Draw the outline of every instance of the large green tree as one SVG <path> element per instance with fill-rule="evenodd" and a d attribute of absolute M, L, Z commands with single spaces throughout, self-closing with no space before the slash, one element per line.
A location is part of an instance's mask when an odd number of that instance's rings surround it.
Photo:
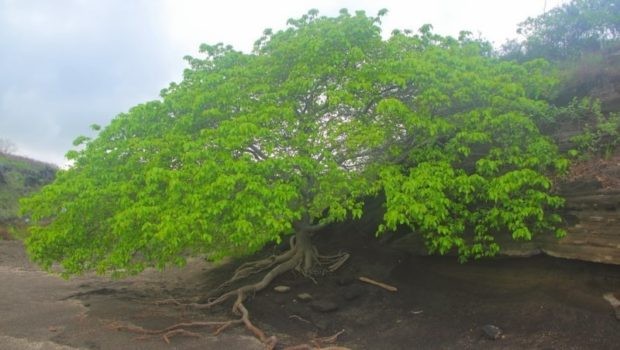
<path fill-rule="evenodd" d="M 463 33 L 458 39 L 433 35 L 431 26 L 425 26 L 417 33 L 395 31 L 387 40 L 381 37 L 380 18 L 342 10 L 338 17 L 319 17 L 316 10 L 289 22 L 288 28 L 276 33 L 266 30 L 249 55 L 221 45 L 202 45 L 203 58 L 189 58 L 183 81 L 164 90 L 160 101 L 148 102 L 118 116 L 93 139 L 79 138 L 82 149 L 68 154 L 75 164 L 39 193 L 23 202 L 25 212 L 33 218 L 32 234 L 27 243 L 31 257 L 46 268 L 58 260 L 68 275 L 90 270 L 121 274 L 138 272 L 148 266 L 164 267 L 167 263 L 182 263 L 187 255 L 236 256 L 256 251 L 267 243 L 291 237 L 291 249 L 281 255 L 241 266 L 231 282 L 262 270 L 267 274 L 258 282 L 225 293 L 205 308 L 237 295 L 236 309 L 243 314 L 243 295 L 262 289 L 278 275 L 294 268 L 309 276 L 322 269 L 336 269 L 347 255 L 323 256 L 312 246 L 312 235 L 329 223 L 362 217 L 364 199 L 384 193 L 386 213 L 378 233 L 406 226 L 425 237 L 429 249 L 442 253 L 456 249 L 464 259 L 497 253 L 494 235 L 505 232 L 526 240 L 534 234 L 553 228 L 559 218 L 548 211 L 562 202 L 551 194 L 547 174 L 565 165 L 552 142 L 540 134 L 537 125 L 543 121 L 549 108 L 542 100 L 554 81 L 547 75 L 544 61 L 521 65 L 492 58 L 490 46 Z"/>

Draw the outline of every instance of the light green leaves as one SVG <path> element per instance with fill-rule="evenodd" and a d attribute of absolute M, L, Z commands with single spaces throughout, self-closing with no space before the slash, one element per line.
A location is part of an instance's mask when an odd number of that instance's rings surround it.
<path fill-rule="evenodd" d="M 297 230 L 317 230 L 330 223 L 363 217 L 363 200 L 384 191 L 386 212 L 380 232 L 406 225 L 424 236 L 431 251 L 445 253 L 456 248 L 462 257 L 491 255 L 498 251 L 492 235 L 507 230 L 516 238 L 526 238 L 552 225 L 547 212 L 561 202 L 549 194 L 549 181 L 544 174 L 554 164 L 560 164 L 554 145 L 539 133 L 535 119 L 546 108 L 534 96 L 547 81 L 541 74 L 526 74 L 528 68 L 489 57 L 487 44 L 463 35 L 459 40 L 434 34 L 428 25 L 418 34 L 396 32 L 388 41 L 381 38 L 378 18 L 342 11 L 337 18 L 321 17 L 313 10 L 280 32 L 267 31 L 257 42 L 253 54 L 245 54 L 223 45 L 201 45 L 202 58 L 188 57 L 189 66 L 181 83 L 174 83 L 162 92 L 162 100 L 144 103 L 118 116 L 93 139 L 79 138 L 75 144 L 84 146 L 67 154 L 76 163 L 40 193 L 24 201 L 24 210 L 35 222 L 28 244 L 31 256 L 46 268 L 58 260 L 68 275 L 90 270 L 119 274 L 136 273 L 148 266 L 180 265 L 189 254 L 205 254 L 212 258 L 250 253 Z"/>

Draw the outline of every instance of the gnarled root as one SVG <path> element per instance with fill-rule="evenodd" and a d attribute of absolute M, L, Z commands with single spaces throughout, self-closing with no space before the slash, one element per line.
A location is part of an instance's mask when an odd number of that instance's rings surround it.
<path fill-rule="evenodd" d="M 215 336 L 231 326 L 242 324 L 269 349 L 273 349 L 278 341 L 275 336 L 268 336 L 250 321 L 249 312 L 243 303 L 247 297 L 264 289 L 277 277 L 289 271 L 298 271 L 303 275 L 311 278 L 320 272 L 333 272 L 345 263 L 349 257 L 349 253 L 341 253 L 331 256 L 325 256 L 318 254 L 316 248 L 310 244 L 309 237 L 298 236 L 291 239 L 291 248 L 283 254 L 252 262 L 241 265 L 235 272 L 232 277 L 217 288 L 218 292 L 227 289 L 234 283 L 261 272 L 269 270 L 258 282 L 245 285 L 221 294 L 205 303 L 197 303 L 183 304 L 173 301 L 174 304 L 183 305 L 197 309 L 208 309 L 225 302 L 234 297 L 235 301 L 232 308 L 233 314 L 240 315 L 238 319 L 228 321 L 196 322 L 179 323 L 161 330 L 152 330 L 131 326 L 117 326 L 116 329 L 142 334 L 148 336 L 160 335 L 167 343 L 171 337 L 179 335 L 194 336 L 201 336 L 197 333 L 188 331 L 187 328 L 206 327 L 215 327 Z M 303 237 L 298 241 L 296 237 Z"/>

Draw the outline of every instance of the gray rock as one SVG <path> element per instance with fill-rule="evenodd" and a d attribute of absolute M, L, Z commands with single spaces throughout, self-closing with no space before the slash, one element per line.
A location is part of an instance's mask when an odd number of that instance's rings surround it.
<path fill-rule="evenodd" d="M 324 313 L 331 312 L 338 310 L 339 306 L 334 302 L 326 300 L 321 300 L 323 301 L 315 301 L 310 304 L 310 307 L 314 310 L 318 312 Z"/>
<path fill-rule="evenodd" d="M 482 327 L 482 330 L 484 334 L 488 339 L 495 340 L 499 339 L 502 336 L 503 332 L 502 331 L 499 327 L 492 325 L 489 324 Z"/>

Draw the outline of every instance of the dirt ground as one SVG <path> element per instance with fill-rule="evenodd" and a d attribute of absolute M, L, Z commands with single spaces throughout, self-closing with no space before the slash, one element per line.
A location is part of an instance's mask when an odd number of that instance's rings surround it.
<path fill-rule="evenodd" d="M 608 302 L 601 297 L 605 292 L 620 291 L 620 266 L 596 264 L 542 257 L 522 259 L 502 258 L 459 264 L 454 257 L 413 257 L 385 247 L 371 237 L 349 234 L 322 237 L 319 248 L 326 253 L 335 253 L 340 246 L 352 254 L 350 260 L 336 272 L 313 281 L 291 273 L 281 276 L 274 283 L 292 288 L 284 294 L 270 289 L 257 294 L 245 303 L 255 324 L 267 333 L 279 339 L 278 348 L 306 343 L 341 332 L 334 345 L 355 349 L 618 349 L 620 345 L 620 324 Z M 181 336 L 172 338 L 169 345 L 158 336 L 142 339 L 139 335 L 114 329 L 119 324 L 158 328 L 185 321 L 223 320 L 230 316 L 229 305 L 209 311 L 192 311 L 175 305 L 155 305 L 155 301 L 170 298 L 180 299 L 205 294 L 225 278 L 239 263 L 231 262 L 215 267 L 199 259 L 191 260 L 186 267 L 162 272 L 152 271 L 124 280 L 112 280 L 95 276 L 84 276 L 68 280 L 44 273 L 28 262 L 21 242 L 0 240 L 0 349 L 50 349 L 54 350 L 95 349 L 263 349 L 262 345 L 242 327 L 231 328 L 217 337 L 212 336 L 209 329 L 193 329 L 203 335 L 198 338 Z M 360 275 L 397 287 L 399 291 L 393 292 L 358 281 Z M 489 325 L 498 327 L 502 333 L 494 341 L 482 329 Z M 300 293 L 308 293 L 313 300 L 301 301 Z"/>

